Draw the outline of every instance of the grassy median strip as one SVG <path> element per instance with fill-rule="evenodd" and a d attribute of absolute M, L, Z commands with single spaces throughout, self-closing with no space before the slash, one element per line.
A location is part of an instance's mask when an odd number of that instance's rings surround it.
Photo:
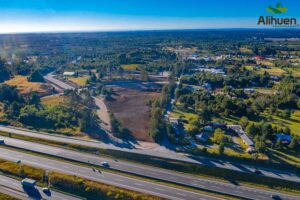
<path fill-rule="evenodd" d="M 209 166 L 190 163 L 168 159 L 145 155 L 108 149 L 103 149 L 73 144 L 68 143 L 42 139 L 33 137 L 9 133 L 4 132 L 0 132 L 0 135 L 32 142 L 48 145 L 54 146 L 71 150 L 99 155 L 100 156 L 129 161 L 161 168 L 171 170 L 184 173 L 193 174 L 202 177 L 208 178 L 214 180 L 221 180 L 226 182 L 230 182 L 242 185 L 255 187 L 277 191 L 282 191 L 292 193 L 300 194 L 300 184 L 284 180 L 279 180 L 274 178 L 252 174 L 234 171 L 216 167 Z"/>
<path fill-rule="evenodd" d="M 3 200 L 20 200 L 17 198 L 13 197 L 6 194 L 0 193 L 0 199 Z"/>
<path fill-rule="evenodd" d="M 51 171 L 48 175 L 49 184 L 57 189 L 72 193 L 89 199 L 125 199 L 132 200 L 130 199 L 145 200 L 143 199 L 152 200 L 160 200 L 164 198 L 162 198 L 125 189 L 118 187 L 106 184 L 88 180 L 80 178 L 76 176 L 59 173 Z M 43 184 L 45 181 L 44 179 L 46 171 L 38 168 L 26 165 L 20 164 L 2 159 L 0 159 L 0 172 L 14 176 L 19 178 L 23 178 L 27 177 L 38 181 L 38 182 Z"/>

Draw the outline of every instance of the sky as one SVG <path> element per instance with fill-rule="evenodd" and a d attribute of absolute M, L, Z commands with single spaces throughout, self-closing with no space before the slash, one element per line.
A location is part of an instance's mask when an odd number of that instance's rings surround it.
<path fill-rule="evenodd" d="M 289 10 L 285 13 L 275 17 L 293 17 L 300 20 L 300 0 L 0 0 L 0 33 L 30 32 L 91 31 L 109 31 L 132 30 L 153 30 L 176 29 L 194 29 L 217 28 L 257 28 L 257 21 L 259 16 L 271 16 L 265 9 L 270 5 L 274 7 L 279 1 Z"/>

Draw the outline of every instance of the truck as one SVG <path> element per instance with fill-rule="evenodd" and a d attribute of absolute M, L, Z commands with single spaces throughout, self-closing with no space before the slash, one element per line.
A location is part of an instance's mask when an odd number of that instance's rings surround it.
<path fill-rule="evenodd" d="M 35 180 L 26 178 L 27 179 L 23 179 L 21 182 L 22 185 L 24 186 L 31 187 L 35 187 L 36 183 L 36 181 Z"/>

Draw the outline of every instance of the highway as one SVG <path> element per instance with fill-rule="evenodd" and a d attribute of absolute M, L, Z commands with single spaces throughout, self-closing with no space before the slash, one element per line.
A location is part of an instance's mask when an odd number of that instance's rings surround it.
<path fill-rule="evenodd" d="M 139 175 L 162 180 L 166 181 L 194 187 L 200 189 L 204 189 L 209 190 L 213 192 L 215 191 L 250 199 L 254 197 L 259 193 L 261 197 L 267 198 L 271 196 L 274 192 L 247 187 L 235 185 L 231 183 L 222 182 L 209 180 L 193 176 L 187 174 L 177 173 L 172 171 L 141 165 L 105 158 L 91 154 L 81 153 L 78 152 L 50 146 L 38 144 L 10 138 L 4 137 L 0 137 L 5 140 L 6 145 L 26 149 L 37 152 L 49 155 L 60 157 L 66 159 L 88 163 L 95 165 L 101 166 L 101 162 L 108 161 L 111 169 L 114 169 Z M 286 197 L 286 199 L 293 199 L 295 198 L 288 195 L 276 193 L 282 197 Z"/>
<path fill-rule="evenodd" d="M 227 162 L 215 159 L 211 159 L 202 157 L 193 157 L 186 155 L 180 154 L 172 151 L 166 152 L 162 152 L 151 149 L 131 149 L 124 147 L 119 147 L 113 144 L 109 144 L 96 141 L 84 140 L 80 139 L 76 139 L 68 137 L 51 134 L 49 134 L 42 132 L 37 132 L 24 129 L 19 129 L 11 127 L 1 126 L 0 124 L 0 131 L 8 132 L 16 134 L 34 137 L 53 141 L 64 142 L 72 144 L 81 145 L 97 148 L 118 150 L 121 151 L 153 156 L 177 160 L 191 163 L 209 165 L 209 166 L 223 168 L 242 172 L 253 173 L 257 169 L 261 171 L 263 175 L 275 178 L 287 180 L 296 182 L 300 183 L 300 178 L 297 174 L 265 168 L 257 168 L 241 164 L 231 162 Z"/>
<path fill-rule="evenodd" d="M 50 195 L 49 193 L 48 195 L 43 192 L 41 187 L 37 187 L 37 185 L 34 189 L 30 188 L 24 188 L 19 180 L 17 180 L 4 176 L 0 175 L 0 192 L 4 193 L 16 198 L 24 200 L 30 199 L 34 199 L 36 200 L 40 199 L 55 200 L 78 200 L 80 199 L 69 195 L 68 195 L 54 191 L 50 191 Z"/>
<path fill-rule="evenodd" d="M 123 176 L 116 174 L 105 172 L 100 172 L 96 170 L 89 168 L 71 164 L 64 162 L 49 159 L 19 152 L 1 148 L 0 157 L 1 158 L 15 162 L 21 160 L 22 164 L 33 166 L 44 169 L 54 171 L 60 172 L 65 174 L 74 175 L 83 178 L 112 185 L 139 192 L 153 195 L 158 196 L 169 199 L 176 200 L 188 199 L 191 200 L 199 200 L 203 199 L 208 200 L 220 200 L 220 198 L 210 196 L 186 190 L 176 188 L 159 184 L 131 178 Z"/>
<path fill-rule="evenodd" d="M 50 73 L 45 76 L 44 77 L 45 80 L 54 84 L 62 88 L 63 89 L 68 90 L 66 89 L 73 90 L 75 89 L 75 87 L 69 85 L 59 80 L 54 78 L 54 73 L 52 73 L 54 72 Z"/>

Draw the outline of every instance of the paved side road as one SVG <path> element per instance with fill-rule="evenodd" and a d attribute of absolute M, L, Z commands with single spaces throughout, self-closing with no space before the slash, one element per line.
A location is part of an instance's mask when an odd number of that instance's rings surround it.
<path fill-rule="evenodd" d="M 34 137 L 53 141 L 66 142 L 68 143 L 98 148 L 118 150 L 121 151 L 141 154 L 146 155 L 154 156 L 171 159 L 197 164 L 201 164 L 233 170 L 242 172 L 253 173 L 257 169 L 259 169 L 263 174 L 263 175 L 275 178 L 292 181 L 300 183 L 300 177 L 296 174 L 290 173 L 288 172 L 275 170 L 266 168 L 256 168 L 242 164 L 235 163 L 229 162 L 225 162 L 220 160 L 201 157 L 192 157 L 188 155 L 184 155 L 171 151 L 165 152 L 161 152 L 149 149 L 150 150 L 132 149 L 118 147 L 113 144 L 108 144 L 96 141 L 91 141 L 78 139 L 62 136 L 32 131 L 23 129 L 19 129 L 11 127 L 1 126 L 0 124 L 0 131 L 8 132 L 16 134 Z"/>
<path fill-rule="evenodd" d="M 0 154 L 0 158 L 16 162 L 20 160 L 23 164 L 37 167 L 43 169 L 60 172 L 65 174 L 74 175 L 83 178 L 99 182 L 104 183 L 139 192 L 174 200 L 197 200 L 201 199 L 210 200 L 220 200 L 220 198 L 210 196 L 203 194 L 168 186 L 162 185 L 157 183 L 149 182 L 120 175 L 106 172 L 100 172 L 93 169 L 71 164 L 64 162 L 53 160 L 19 152 L 1 148 Z"/>
<path fill-rule="evenodd" d="M 41 187 L 37 187 L 37 185 L 34 189 L 26 187 L 28 188 L 22 186 L 20 181 L 4 176 L 0 175 L 0 192 L 2 192 L 11 196 L 22 199 L 32 199 L 37 200 L 41 199 L 54 200 L 78 200 L 80 199 L 69 195 L 68 195 L 54 191 L 50 191 L 50 195 L 49 193 L 48 195 L 43 192 Z"/>
<path fill-rule="evenodd" d="M 108 161 L 111 169 L 114 169 L 135 174 L 149 177 L 175 183 L 179 183 L 187 186 L 191 186 L 196 188 L 209 190 L 237 196 L 245 198 L 251 198 L 259 193 L 265 197 L 270 197 L 274 193 L 266 190 L 261 190 L 249 187 L 245 187 L 223 182 L 218 181 L 214 181 L 196 177 L 186 174 L 178 173 L 153 167 L 141 165 L 136 164 L 122 161 L 118 161 L 111 159 L 105 158 L 90 154 L 82 153 L 61 148 L 29 142 L 21 140 L 10 138 L 4 137 L 0 137 L 5 140 L 6 145 L 14 147 L 21 148 L 45 154 L 59 157 L 63 158 L 101 166 L 103 161 Z M 288 195 L 276 193 L 283 197 L 289 198 Z"/>

